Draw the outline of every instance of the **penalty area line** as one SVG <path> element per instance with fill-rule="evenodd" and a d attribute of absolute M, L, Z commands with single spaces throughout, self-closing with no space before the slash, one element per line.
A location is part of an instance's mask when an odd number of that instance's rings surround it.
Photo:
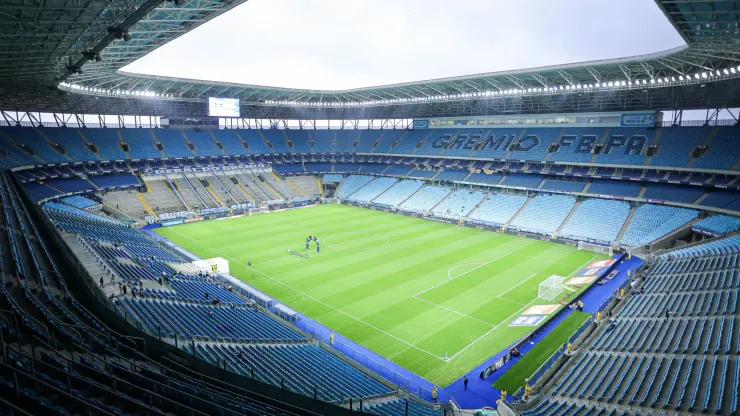
<path fill-rule="evenodd" d="M 448 358 L 448 361 L 450 361 L 455 357 L 479 341 L 485 337 L 491 332 L 521 313 L 522 310 L 536 302 L 538 298 L 535 298 L 530 302 L 505 319 L 485 333 L 478 338 L 472 341 L 471 343 Z M 594 255 L 591 259 L 576 269 L 566 277 L 571 277 L 580 270 L 592 262 L 598 255 Z"/>
<path fill-rule="evenodd" d="M 362 320 L 342 311 L 288 285 L 250 266 L 246 265 L 240 261 L 231 258 L 213 249 L 206 246 L 202 243 L 176 231 L 174 232 L 188 239 L 221 256 L 222 257 L 249 269 L 278 284 L 285 287 L 302 296 L 310 299 L 334 311 L 346 316 L 371 328 L 407 345 L 441 361 L 447 361 L 444 357 L 440 357 L 413 344 L 399 338 Z"/>
<path fill-rule="evenodd" d="M 416 297 L 451 281 L 459 278 L 469 273 L 481 268 L 494 262 L 512 253 L 508 252 L 487 262 L 483 263 L 475 263 L 480 265 L 473 268 L 453 278 L 450 278 L 450 270 L 448 270 L 448 279 L 440 283 L 426 289 L 413 295 L 412 297 Z M 462 266 L 468 264 L 468 265 L 474 263 L 467 263 L 459 265 Z"/>
<path fill-rule="evenodd" d="M 438 304 L 419 297 L 413 296 L 412 298 L 425 302 L 437 307 L 448 311 L 467 318 L 477 321 L 489 326 L 493 326 L 493 324 L 465 314 L 457 311 Z"/>

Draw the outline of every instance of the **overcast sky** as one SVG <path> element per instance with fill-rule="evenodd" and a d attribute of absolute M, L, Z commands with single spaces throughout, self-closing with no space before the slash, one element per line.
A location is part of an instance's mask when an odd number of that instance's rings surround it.
<path fill-rule="evenodd" d="M 250 0 L 127 66 L 123 70 L 146 74 L 281 87 L 330 90 L 340 90 L 490 72 L 622 57 L 656 52 L 683 45 L 682 40 L 652 0 L 458 0 Z"/>

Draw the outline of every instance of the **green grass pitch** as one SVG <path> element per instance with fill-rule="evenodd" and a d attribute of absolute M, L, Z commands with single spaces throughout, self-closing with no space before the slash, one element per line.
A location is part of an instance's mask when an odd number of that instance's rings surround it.
<path fill-rule="evenodd" d="M 553 274 L 569 276 L 592 261 L 606 256 L 558 244 L 344 205 L 321 205 L 313 207 L 216 221 L 210 221 L 157 229 L 158 233 L 202 258 L 223 257 L 229 261 L 232 274 L 283 303 L 394 362 L 441 386 L 447 385 L 530 331 L 534 327 L 512 327 L 507 324 L 531 305 L 551 303 L 537 299 L 539 283 Z M 312 246 L 307 259 L 288 254 L 288 249 L 304 252 L 307 235 L 319 236 L 321 243 L 321 254 Z"/>
<path fill-rule="evenodd" d="M 508 393 L 513 393 L 520 388 L 524 386 L 525 380 L 529 377 L 561 346 L 567 342 L 569 338 L 591 315 L 583 312 L 574 311 L 568 316 L 556 327 L 533 347 L 528 353 L 524 355 L 503 375 L 492 385 L 499 390 L 506 389 Z"/>

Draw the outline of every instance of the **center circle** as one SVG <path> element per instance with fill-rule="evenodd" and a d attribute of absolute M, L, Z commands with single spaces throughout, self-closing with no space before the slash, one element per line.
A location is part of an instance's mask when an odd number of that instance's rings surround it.
<path fill-rule="evenodd" d="M 388 238 L 381 234 L 376 234 L 360 232 L 344 232 L 342 233 L 332 234 L 323 238 L 322 243 L 329 247 L 344 250 L 364 250 L 381 247 L 387 245 L 389 241 Z"/>

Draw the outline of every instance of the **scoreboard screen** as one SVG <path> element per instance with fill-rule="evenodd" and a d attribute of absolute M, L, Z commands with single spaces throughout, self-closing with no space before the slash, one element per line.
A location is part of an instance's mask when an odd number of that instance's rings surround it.
<path fill-rule="evenodd" d="M 240 103 L 239 99 L 208 97 L 208 114 L 212 117 L 240 117 Z"/>

